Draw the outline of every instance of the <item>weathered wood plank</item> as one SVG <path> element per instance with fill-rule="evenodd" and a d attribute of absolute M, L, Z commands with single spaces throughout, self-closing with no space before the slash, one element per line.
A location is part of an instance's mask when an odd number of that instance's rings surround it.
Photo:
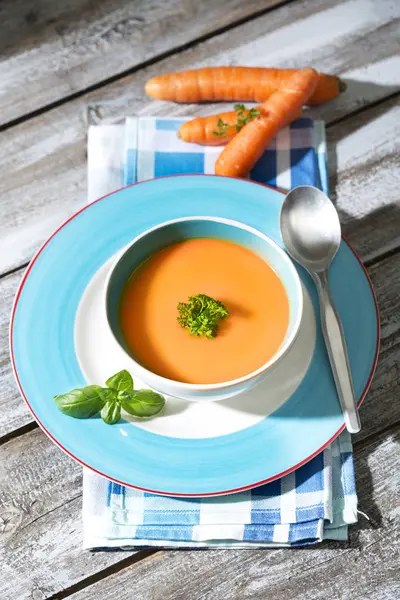
<path fill-rule="evenodd" d="M 304 65 L 311 61 L 318 68 L 352 74 L 353 80 L 360 79 L 338 100 L 313 110 L 315 116 L 323 115 L 328 123 L 360 106 L 380 99 L 393 91 L 399 69 L 400 59 L 396 57 L 397 41 L 393 25 L 397 5 L 383 1 L 376 10 L 358 0 L 349 0 L 338 3 L 334 0 L 319 0 L 313 3 L 299 2 L 281 7 L 267 15 L 199 45 L 192 49 L 136 73 L 102 89 L 59 107 L 3 133 L 0 148 L 0 161 L 3 166 L 3 176 L 0 182 L 0 274 L 27 262 L 40 244 L 60 223 L 85 203 L 86 185 L 85 151 L 87 124 L 85 116 L 88 103 L 97 102 L 97 113 L 108 119 L 129 114 L 152 113 L 177 115 L 216 110 L 215 106 L 186 106 L 150 101 L 144 96 L 143 85 L 147 78 L 161 71 L 218 63 L 276 64 L 289 66 Z M 389 122 L 389 137 L 384 139 L 374 122 L 370 123 L 371 133 L 364 139 L 364 121 L 360 125 L 353 163 L 365 157 L 363 144 L 368 143 L 372 149 L 377 145 L 392 152 L 397 124 Z M 355 173 L 349 197 L 344 196 L 341 205 L 353 206 L 353 193 L 358 181 Z M 383 239 L 374 237 L 377 246 L 391 243 L 391 229 L 382 233 Z M 373 44 L 367 54 L 365 48 L 371 36 L 375 38 L 381 34 L 385 42 Z M 390 192 L 382 178 L 382 190 L 381 197 Z M 373 84 L 362 83 L 368 77 L 375 79 Z M 344 138 L 339 150 L 346 155 Z M 374 111 L 364 118 L 374 119 Z M 322 26 L 326 22 L 332 23 L 331 27 Z M 363 213 L 369 212 L 367 202 Z M 330 161 L 335 160 L 331 150 Z M 396 118 L 394 112 L 388 119 Z M 340 130 L 345 134 L 345 124 Z"/>
<path fill-rule="evenodd" d="M 22 271 L 17 272 L 0 280 L 0 361 L 0 410 L 3 414 L 3 419 L 0 415 L 0 437 L 9 433 L 20 427 L 21 427 L 32 421 L 31 415 L 18 391 L 12 370 L 9 352 L 8 327 L 13 300 L 16 293 L 17 287 L 22 276 Z"/>
<path fill-rule="evenodd" d="M 101 570 L 127 557 L 129 553 L 100 553 L 95 555 L 82 551 L 81 497 L 82 477 L 82 468 L 58 449 L 40 430 L 36 430 L 5 443 L 0 449 L 0 596 L 3 600 L 28 599 L 41 600 L 67 587 L 72 583 Z"/>
<path fill-rule="evenodd" d="M 96 84 L 106 79 L 136 68 L 142 63 L 226 27 L 279 4 L 281 0 L 251 0 L 245 3 L 238 0 L 229 0 L 223 3 L 206 0 L 195 2 L 188 0 L 171 0 L 167 3 L 159 0 L 148 2 L 144 0 L 106 0 L 100 3 L 89 0 L 70 0 L 66 2 L 7 0 L 0 5 L 0 20 L 4 32 L 0 44 L 3 59 L 0 65 L 0 125 L 11 121 Z"/>
<path fill-rule="evenodd" d="M 328 585 L 331 597 L 353 600 L 369 597 L 373 600 L 398 598 L 399 584 L 396 570 L 398 563 L 398 528 L 395 521 L 399 508 L 397 464 L 399 460 L 398 428 L 355 446 L 355 463 L 360 509 L 369 516 L 370 522 L 360 516 L 360 523 L 350 529 L 349 544 L 329 543 L 308 550 L 180 552 L 163 552 L 129 567 L 122 563 L 121 571 L 71 596 L 75 600 L 100 600 L 113 597 L 117 588 L 120 599 L 129 598 L 179 600 L 193 599 L 236 598 L 242 600 L 280 597 L 302 599 L 310 598 L 323 599 Z M 130 553 L 89 553 L 81 550 L 80 500 L 77 496 L 80 483 L 80 468 L 65 457 L 38 430 L 9 442 L 0 451 L 4 489 L 0 493 L 0 514 L 7 522 L 2 538 L 0 593 L 4 600 L 36 598 L 42 600 L 101 572 L 106 566 L 117 565 Z"/>
<path fill-rule="evenodd" d="M 400 290 L 395 290 L 394 282 L 399 280 L 398 274 L 400 270 L 400 253 L 380 262 L 368 269 L 377 297 L 381 322 L 381 345 L 377 368 L 370 390 L 360 410 L 362 429 L 354 438 L 358 441 L 377 433 L 382 429 L 400 420 L 400 404 L 397 399 L 400 382 L 400 316 L 398 308 L 398 301 Z"/>
<path fill-rule="evenodd" d="M 91 554 L 81 551 L 80 494 L 80 467 L 64 456 L 37 429 L 0 447 L 0 518 L 0 597 L 43 600 L 93 576 L 100 576 L 102 569 L 116 564 L 122 571 L 73 595 L 74 600 L 114 598 L 116 588 L 121 598 L 165 599 L 264 598 L 324 598 L 328 597 L 390 599 L 400 596 L 398 576 L 398 481 L 395 477 L 399 458 L 398 429 L 393 428 L 371 441 L 371 436 L 400 418 L 396 392 L 399 385 L 399 319 L 397 310 L 399 254 L 374 265 L 370 270 L 381 306 L 383 339 L 381 357 L 373 387 L 361 413 L 364 427 L 355 450 L 360 507 L 372 519 L 353 528 L 349 545 L 330 544 L 307 551 L 238 551 L 163 553 L 126 569 L 120 561 L 131 553 Z M 259 19 L 230 32 L 146 70 L 62 107 L 6 133 L 0 146 L 0 160 L 10 174 L 0 185 L 4 202 L 4 251 L 11 257 L 0 268 L 9 269 L 22 264 L 59 221 L 85 202 L 85 103 L 100 97 L 98 112 L 108 118 L 134 112 L 187 114 L 198 107 L 178 107 L 146 101 L 141 88 L 145 79 L 161 69 L 183 68 L 205 64 L 255 62 L 295 65 L 311 61 L 318 69 L 337 70 L 351 79 L 348 93 L 337 101 L 312 112 L 331 122 L 356 109 L 386 97 L 397 88 L 398 60 L 395 56 L 398 7 L 395 3 L 352 0 L 337 5 L 331 0 L 318 0 L 314 3 L 300 2 Z M 381 253 L 398 247 L 398 197 L 391 193 L 397 182 L 395 157 L 398 150 L 398 109 L 396 98 L 329 129 L 329 148 L 337 147 L 336 165 L 330 153 L 331 182 L 336 185 L 336 199 L 347 235 L 366 260 L 377 260 Z M 73 61 L 76 47 L 85 50 L 94 73 L 104 78 L 98 58 L 103 51 L 105 68 L 116 64 L 108 61 L 118 47 L 118 23 L 126 5 L 104 2 L 95 6 L 72 0 L 60 7 L 47 6 L 50 0 L 41 0 L 49 14 L 72 25 L 63 40 L 82 30 L 90 39 L 75 39 L 67 53 Z M 20 271 L 1 280 L 0 337 L 0 376 L 5 383 L 0 394 L 0 413 L 10 420 L 7 432 L 31 420 L 11 380 L 5 326 Z M 110 23 L 107 13 L 113 14 L 107 49 L 92 55 L 91 45 L 97 34 L 101 45 L 108 35 L 92 31 L 92 23 Z M 88 81 L 80 76 L 81 63 L 67 65 L 74 75 L 54 87 L 72 92 Z M 122 45 L 137 34 L 127 31 L 136 23 L 121 24 Z M 50 40 L 54 24 L 38 20 L 47 31 L 36 38 Z M 18 44 L 18 27 L 11 31 L 11 55 Z M 96 15 L 85 30 L 80 13 Z M 153 41 L 148 50 L 162 51 Z M 17 0 L 16 12 L 26 13 Z M 38 42 L 31 38 L 33 55 Z"/>
<path fill-rule="evenodd" d="M 386 252 L 400 246 L 400 199 L 398 191 L 400 184 L 399 156 L 400 152 L 400 97 L 398 96 L 388 101 L 354 116 L 329 128 L 327 133 L 328 162 L 332 197 L 339 211 L 344 233 L 365 261 L 371 261 Z"/>

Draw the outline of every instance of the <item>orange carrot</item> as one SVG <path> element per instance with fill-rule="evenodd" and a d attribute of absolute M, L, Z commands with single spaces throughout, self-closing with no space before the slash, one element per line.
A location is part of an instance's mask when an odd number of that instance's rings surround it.
<path fill-rule="evenodd" d="M 219 175 L 239 177 L 246 177 L 250 171 L 274 137 L 284 124 L 295 115 L 301 106 L 306 103 L 310 96 L 314 91 L 318 81 L 318 73 L 309 67 L 295 72 L 287 82 L 284 89 L 279 90 L 272 94 L 264 104 L 260 111 L 260 115 L 245 125 L 237 135 L 225 147 L 217 160 L 215 167 L 215 173 Z"/>
<path fill-rule="evenodd" d="M 183 124 L 178 131 L 178 135 L 183 141 L 193 143 L 212 146 L 223 145 L 227 144 L 237 134 L 238 116 L 238 111 L 231 111 L 203 117 L 198 117 Z M 300 117 L 302 113 L 301 107 L 291 120 L 281 126 L 284 126 Z M 249 119 L 250 110 L 246 109 L 243 113 L 243 117 Z M 256 106 L 255 109 L 259 113 L 263 106 Z M 223 134 L 219 123 L 224 123 Z"/>
<path fill-rule="evenodd" d="M 147 94 L 157 99 L 173 101 L 181 103 L 193 103 L 203 101 L 246 101 L 265 102 L 272 92 L 285 86 L 289 78 L 295 73 L 297 69 L 287 69 L 244 67 L 210 67 L 166 74 L 154 77 L 146 82 L 145 89 Z M 315 90 L 308 100 L 308 104 L 318 104 L 337 97 L 347 86 L 336 76 L 321 73 Z"/>

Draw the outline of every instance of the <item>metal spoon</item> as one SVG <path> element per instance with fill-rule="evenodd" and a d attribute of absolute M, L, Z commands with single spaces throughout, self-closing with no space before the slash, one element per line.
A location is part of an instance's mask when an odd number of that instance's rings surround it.
<path fill-rule="evenodd" d="M 328 276 L 329 267 L 340 246 L 341 238 L 341 229 L 338 214 L 333 204 L 323 192 L 312 186 L 298 186 L 288 193 L 284 201 L 281 211 L 280 224 L 283 241 L 289 253 L 297 262 L 308 270 L 318 289 L 320 305 L 322 329 L 347 430 L 351 433 L 360 432 L 361 425 L 354 393 L 345 339 L 341 321 L 333 302 L 329 287 Z"/>

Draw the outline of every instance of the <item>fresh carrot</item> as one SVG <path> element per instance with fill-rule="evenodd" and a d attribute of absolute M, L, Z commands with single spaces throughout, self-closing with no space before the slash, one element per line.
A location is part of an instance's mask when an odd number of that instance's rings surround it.
<path fill-rule="evenodd" d="M 183 141 L 193 143 L 212 146 L 223 145 L 227 144 L 240 131 L 242 123 L 248 122 L 260 114 L 261 106 L 257 106 L 253 109 L 245 109 L 241 111 L 236 110 L 203 117 L 198 117 L 183 124 L 178 131 L 178 135 Z M 297 112 L 284 126 L 300 117 L 302 113 L 301 107 Z"/>
<path fill-rule="evenodd" d="M 288 69 L 245 67 L 223 67 L 211 67 L 161 75 L 148 80 L 145 86 L 146 93 L 156 99 L 173 101 L 181 103 L 193 103 L 203 101 L 247 101 L 264 102 L 275 90 L 284 88 L 288 80 L 296 71 L 296 69 Z M 315 91 L 307 101 L 309 105 L 318 104 L 336 98 L 347 86 L 336 76 L 321 73 Z"/>
<path fill-rule="evenodd" d="M 219 175 L 239 177 L 246 177 L 250 171 L 274 137 L 284 124 L 294 117 L 301 106 L 306 103 L 310 96 L 314 91 L 318 81 L 318 73 L 309 67 L 295 72 L 286 83 L 284 88 L 273 93 L 263 105 L 258 116 L 244 126 L 222 151 L 215 165 L 215 173 Z"/>
<path fill-rule="evenodd" d="M 258 115 L 260 107 L 256 107 L 253 109 L 247 109 L 242 105 L 235 105 L 243 110 L 237 110 L 226 112 L 216 114 L 205 117 L 198 117 L 183 124 L 178 131 L 178 135 L 183 141 L 188 142 L 206 145 L 222 145 L 228 143 L 236 134 L 243 124 Z"/>

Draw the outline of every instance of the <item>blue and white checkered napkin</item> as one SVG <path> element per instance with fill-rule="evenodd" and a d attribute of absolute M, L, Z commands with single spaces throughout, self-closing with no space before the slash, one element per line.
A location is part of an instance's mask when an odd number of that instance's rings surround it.
<path fill-rule="evenodd" d="M 168 547 L 256 547 L 295 546 L 310 544 L 326 539 L 347 540 L 347 526 L 357 521 L 357 501 L 350 436 L 345 431 L 324 451 L 294 472 L 276 481 L 253 490 L 216 498 L 188 499 L 165 497 L 133 490 L 111 482 L 88 470 L 84 470 L 83 514 L 84 548 L 106 548 L 156 546 Z M 147 118 L 128 118 L 123 125 L 90 126 L 88 140 L 88 184 L 89 202 L 125 184 L 160 176 L 181 173 L 212 173 L 220 148 L 205 148 L 180 141 L 175 134 L 183 119 Z M 267 150 L 251 174 L 252 179 L 285 189 L 301 184 L 317 185 L 327 192 L 326 148 L 323 123 L 301 119 L 280 132 L 272 146 Z"/>

